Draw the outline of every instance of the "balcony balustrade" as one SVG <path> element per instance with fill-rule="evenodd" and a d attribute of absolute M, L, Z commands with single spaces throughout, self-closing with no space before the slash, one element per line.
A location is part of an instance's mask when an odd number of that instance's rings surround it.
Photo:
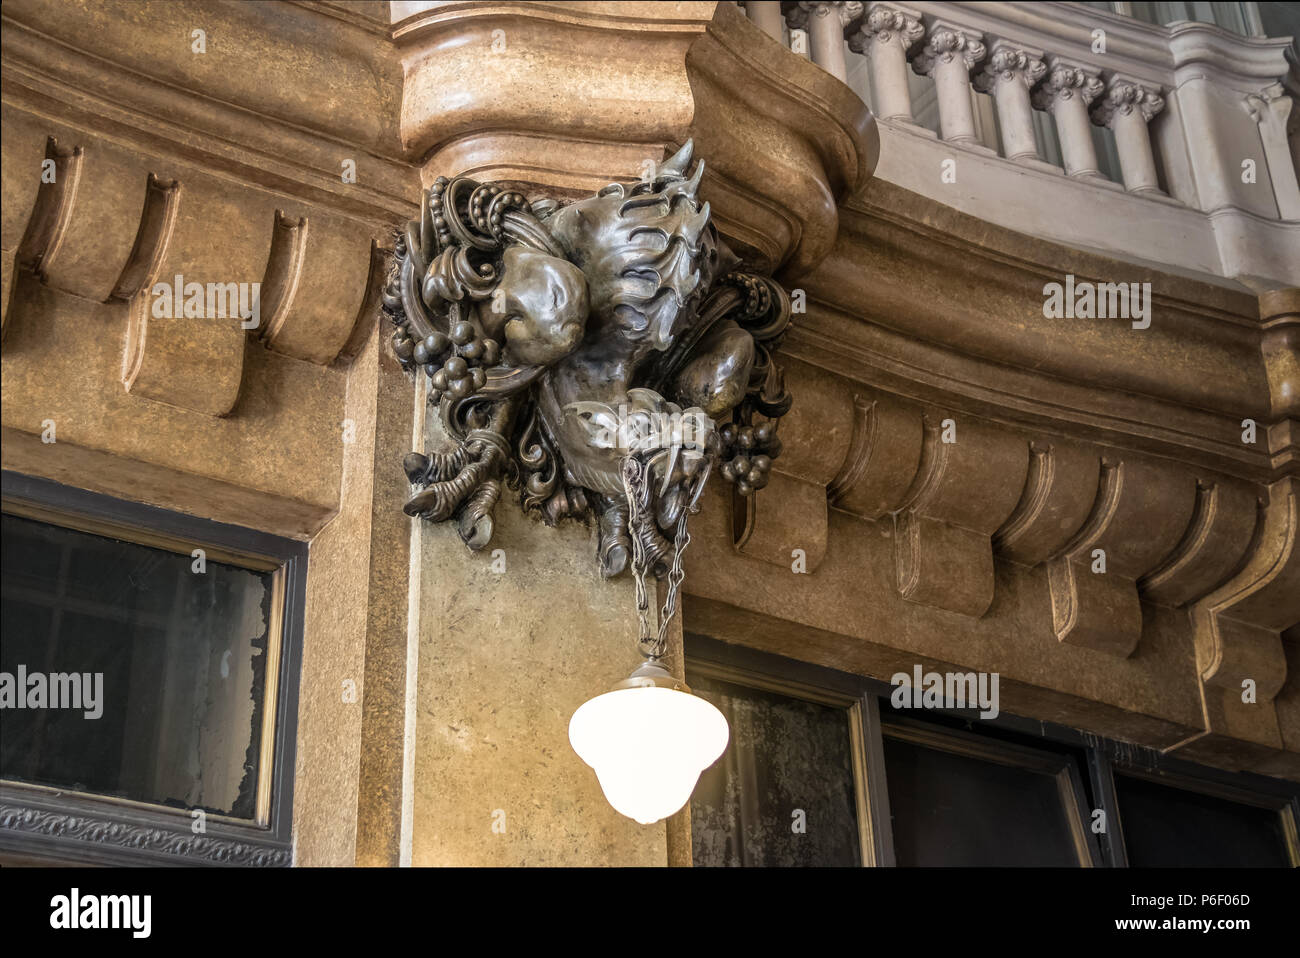
<path fill-rule="evenodd" d="M 1000 225 L 1075 246 L 1239 280 L 1254 289 L 1300 284 L 1300 186 L 1297 182 L 1297 123 L 1291 95 L 1300 89 L 1300 71 L 1288 37 L 1245 36 L 1205 23 L 1150 24 L 1080 3 L 826 2 L 747 0 L 746 14 L 769 35 L 853 87 L 882 123 L 882 161 L 876 175 Z M 1263 29 L 1246 16 L 1243 29 Z"/>

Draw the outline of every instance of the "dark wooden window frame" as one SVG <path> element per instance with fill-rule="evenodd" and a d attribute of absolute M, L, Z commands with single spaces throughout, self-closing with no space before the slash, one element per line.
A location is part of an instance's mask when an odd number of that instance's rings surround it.
<path fill-rule="evenodd" d="M 895 687 L 888 683 L 728 643 L 688 631 L 684 634 L 687 681 L 697 674 L 847 709 L 850 723 L 863 865 L 895 866 L 883 745 L 885 735 L 922 737 L 928 745 L 982 753 L 977 757 L 1039 768 L 1055 775 L 1068 812 L 1078 811 L 1070 826 L 1083 866 L 1128 867 L 1115 784 L 1115 774 L 1146 778 L 1171 786 L 1270 809 L 1278 812 L 1291 863 L 1300 867 L 1300 785 L 1247 772 L 1232 773 L 1165 756 L 1156 751 L 1103 738 L 1071 728 L 1002 712 L 996 719 L 977 719 L 978 709 L 926 709 L 922 717 L 881 707 Z M 1107 827 L 1101 835 L 1091 832 L 1091 809 L 1104 810 Z M 941 719 L 972 721 L 979 734 L 940 724 Z M 1006 733 L 1019 741 L 997 741 L 989 732 Z"/>
<path fill-rule="evenodd" d="M 192 832 L 193 818 L 188 810 L 0 780 L 0 861 L 70 864 L 143 864 L 286 866 L 292 863 L 293 784 L 308 550 L 307 543 L 133 503 L 4 470 L 1 479 L 4 512 L 187 555 L 202 548 L 208 559 L 276 573 L 272 612 L 279 617 L 279 662 L 273 695 L 275 716 L 270 742 L 270 769 L 259 776 L 259 791 L 268 787 L 257 821 L 247 822 L 208 813 L 203 834 Z"/>

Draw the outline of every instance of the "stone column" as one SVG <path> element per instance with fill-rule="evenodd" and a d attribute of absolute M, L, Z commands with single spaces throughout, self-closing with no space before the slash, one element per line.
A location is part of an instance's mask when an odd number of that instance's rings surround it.
<path fill-rule="evenodd" d="M 1160 192 L 1159 184 L 1147 124 L 1164 107 L 1165 101 L 1159 93 L 1134 80 L 1115 75 L 1111 79 L 1105 94 L 1092 108 L 1091 114 L 1093 122 L 1111 129 L 1115 136 L 1125 188 L 1131 193 Z"/>
<path fill-rule="evenodd" d="M 1029 159 L 1040 159 L 1034 131 L 1030 89 L 1037 84 L 1046 71 L 1042 53 L 999 39 L 993 45 L 982 71 L 975 75 L 973 82 L 978 91 L 992 94 L 995 102 L 1005 157 L 1012 160 Z"/>
<path fill-rule="evenodd" d="M 877 117 L 881 119 L 912 122 L 913 118 L 907 75 L 907 53 L 924 34 L 919 13 L 884 3 L 870 3 L 867 14 L 849 40 L 850 49 L 868 56 L 871 88 Z"/>
<path fill-rule="evenodd" d="M 747 0 L 745 7 L 748 17 L 766 33 L 778 42 L 784 44 L 784 17 L 782 13 L 780 0 Z"/>
<path fill-rule="evenodd" d="M 1103 85 L 1097 74 L 1089 72 L 1080 66 L 1052 57 L 1049 61 L 1049 71 L 1046 77 L 1034 91 L 1032 99 L 1033 106 L 1049 111 L 1054 118 L 1059 137 L 1066 174 L 1073 177 L 1098 176 L 1100 172 L 1088 114 L 1089 106 L 1103 90 Z"/>
<path fill-rule="evenodd" d="M 844 48 L 845 41 L 844 32 L 846 27 L 862 15 L 864 5 L 856 0 L 829 2 L 808 2 L 804 1 L 789 12 L 788 21 L 791 28 L 807 30 L 809 36 L 811 57 L 813 61 L 838 79 L 845 80 L 847 76 Z"/>
<path fill-rule="evenodd" d="M 942 21 L 935 21 L 930 27 L 927 41 L 912 61 L 913 70 L 920 75 L 929 76 L 936 82 L 941 136 L 944 140 L 961 143 L 977 143 L 977 139 L 972 112 L 970 89 L 970 71 L 985 57 L 986 49 L 980 35 Z"/>

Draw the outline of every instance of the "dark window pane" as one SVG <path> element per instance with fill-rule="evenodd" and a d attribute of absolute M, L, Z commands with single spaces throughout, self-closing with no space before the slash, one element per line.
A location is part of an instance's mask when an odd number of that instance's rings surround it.
<path fill-rule="evenodd" d="M 731 727 L 731 740 L 723 757 L 702 775 L 691 801 L 693 863 L 698 866 L 851 866 L 861 865 L 854 794 L 848 711 L 723 682 L 692 677 L 691 688 L 719 707 Z"/>
<path fill-rule="evenodd" d="M 887 781 L 897 863 L 901 866 L 1070 866 L 1080 864 L 1055 776 L 1044 773 L 957 754 L 886 736 L 884 743 Z"/>
<path fill-rule="evenodd" d="M 273 573 L 251 571 L 209 560 L 203 573 L 192 572 L 192 557 L 8 515 L 3 516 L 3 586 L 0 607 L 0 679 L 5 697 L 0 715 L 0 778 L 250 818 L 255 810 Z M 36 690 L 45 686 L 46 707 L 15 707 L 35 703 Z M 81 695 L 80 707 L 66 707 L 63 696 Z"/>
<path fill-rule="evenodd" d="M 1247 866 L 1288 866 L 1281 817 L 1276 810 L 1247 805 L 1130 776 L 1116 775 L 1116 792 L 1129 862 L 1132 867 Z"/>

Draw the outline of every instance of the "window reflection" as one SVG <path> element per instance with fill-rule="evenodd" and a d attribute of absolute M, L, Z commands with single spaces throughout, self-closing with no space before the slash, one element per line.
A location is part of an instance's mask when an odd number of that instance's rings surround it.
<path fill-rule="evenodd" d="M 3 518 L 3 581 L 0 606 L 0 670 L 25 705 L 38 702 L 37 690 L 46 683 L 46 707 L 20 708 L 9 702 L 0 714 L 0 778 L 250 819 L 256 817 L 269 639 L 272 635 L 274 572 L 248 570 L 206 558 L 199 572 L 194 557 L 5 514 Z M 64 693 L 70 691 L 72 675 L 81 677 L 86 698 L 99 688 L 98 717 L 85 708 L 51 707 L 60 676 Z"/>

